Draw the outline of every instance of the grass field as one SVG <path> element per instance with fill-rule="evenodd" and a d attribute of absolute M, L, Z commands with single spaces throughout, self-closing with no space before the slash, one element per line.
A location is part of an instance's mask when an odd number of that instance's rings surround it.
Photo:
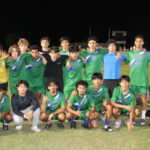
<path fill-rule="evenodd" d="M 139 121 L 136 127 L 135 125 L 132 131 L 128 132 L 127 128 L 124 124 L 125 116 L 121 116 L 122 121 L 122 125 L 121 129 L 114 129 L 112 133 L 105 132 L 103 129 L 104 123 L 102 120 L 99 124 L 99 128 L 98 129 L 86 130 L 82 128 L 81 123 L 83 122 L 79 121 L 77 123 L 77 129 L 75 130 L 71 130 L 70 128 L 70 124 L 67 122 L 63 123 L 65 124 L 65 129 L 62 130 L 57 128 L 56 121 L 53 122 L 52 130 L 48 131 L 43 130 L 40 133 L 34 133 L 30 130 L 31 122 L 24 122 L 23 129 L 23 130 L 19 132 L 15 131 L 15 127 L 13 123 L 10 124 L 9 127 L 10 130 L 5 132 L 2 129 L 2 124 L 0 124 L 0 150 L 149 150 L 150 148 L 150 127 L 147 126 L 150 122 L 150 118 L 146 118 L 147 124 L 143 127 L 139 125 Z M 122 69 L 122 74 L 129 74 L 129 66 L 123 66 Z M 43 128 L 45 123 L 41 122 L 40 122 L 39 126 L 42 130 Z M 111 123 L 112 128 L 114 123 L 114 118 L 112 118 Z M 149 78 L 149 86 L 150 84 L 150 76 Z"/>

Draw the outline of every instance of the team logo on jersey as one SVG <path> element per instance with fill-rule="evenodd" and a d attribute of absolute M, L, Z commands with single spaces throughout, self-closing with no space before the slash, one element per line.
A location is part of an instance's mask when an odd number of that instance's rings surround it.
<path fill-rule="evenodd" d="M 13 72 L 21 68 L 23 63 L 22 56 L 19 56 L 16 61 L 15 63 L 11 64 L 12 68 L 11 71 Z"/>
<path fill-rule="evenodd" d="M 102 95 L 104 93 L 104 89 L 100 88 L 97 93 L 92 93 L 94 101 L 96 101 L 96 99 L 97 97 Z"/>
<path fill-rule="evenodd" d="M 86 63 L 90 63 L 88 62 L 93 61 L 95 60 L 95 56 L 94 55 L 90 55 L 86 57 Z"/>
<path fill-rule="evenodd" d="M 6 98 L 4 96 L 0 102 L 0 109 L 1 111 L 3 106 L 4 107 L 6 100 Z"/>

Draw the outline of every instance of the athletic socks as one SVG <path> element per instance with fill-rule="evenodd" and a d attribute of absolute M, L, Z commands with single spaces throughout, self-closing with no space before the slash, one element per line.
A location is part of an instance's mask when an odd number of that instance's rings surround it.
<path fill-rule="evenodd" d="M 83 122 L 84 124 L 88 124 L 89 122 L 89 120 L 84 120 Z"/>
<path fill-rule="evenodd" d="M 142 112 L 141 119 L 145 119 L 146 110 L 142 110 Z"/>
<path fill-rule="evenodd" d="M 106 129 L 109 125 L 110 124 L 110 120 L 105 120 L 105 127 Z"/>

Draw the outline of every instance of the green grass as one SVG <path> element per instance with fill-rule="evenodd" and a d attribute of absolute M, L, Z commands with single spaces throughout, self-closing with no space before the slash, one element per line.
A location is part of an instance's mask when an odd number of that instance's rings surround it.
<path fill-rule="evenodd" d="M 139 125 L 139 123 L 134 127 L 132 131 L 128 132 L 127 128 L 124 124 L 125 116 L 121 116 L 122 122 L 122 127 L 119 129 L 114 129 L 112 133 L 108 133 L 103 130 L 104 122 L 100 122 L 99 124 L 99 128 L 97 129 L 87 130 L 83 129 L 81 125 L 82 121 L 78 121 L 77 128 L 76 130 L 71 130 L 70 128 L 70 124 L 67 122 L 63 123 L 65 124 L 65 129 L 61 130 L 57 128 L 56 121 L 53 121 L 53 125 L 51 130 L 50 128 L 50 131 L 41 130 L 43 131 L 39 133 L 34 133 L 30 130 L 31 122 L 24 122 L 23 126 L 23 130 L 19 132 L 15 131 L 15 127 L 13 122 L 9 126 L 9 131 L 4 132 L 2 129 L 2 124 L 0 124 L 0 150 L 149 150 L 150 148 L 150 127 L 148 127 L 148 123 L 150 123 L 150 119 L 146 117 L 147 124 L 143 127 Z M 130 75 L 129 74 L 129 65 L 126 65 L 122 66 L 122 74 Z M 42 122 L 40 122 L 39 126 L 42 130 L 45 124 Z M 112 128 L 114 123 L 114 118 L 112 118 L 111 123 Z M 150 75 L 149 77 L 149 86 L 150 84 Z"/>

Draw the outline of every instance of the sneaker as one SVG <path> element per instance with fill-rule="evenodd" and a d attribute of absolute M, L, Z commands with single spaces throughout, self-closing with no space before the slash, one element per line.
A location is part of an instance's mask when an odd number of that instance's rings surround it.
<path fill-rule="evenodd" d="M 62 122 L 57 122 L 57 126 L 61 129 L 64 129 L 64 126 Z"/>
<path fill-rule="evenodd" d="M 31 129 L 32 131 L 36 132 L 40 132 L 42 130 L 40 129 L 36 126 L 32 126 Z"/>
<path fill-rule="evenodd" d="M 46 124 L 44 127 L 45 130 L 49 130 L 52 126 L 52 124 Z"/>
<path fill-rule="evenodd" d="M 141 119 L 140 122 L 141 125 L 145 125 L 146 124 L 145 119 Z"/>
<path fill-rule="evenodd" d="M 136 125 L 138 121 L 138 119 L 137 118 L 133 118 L 132 123 L 134 125 Z"/>
<path fill-rule="evenodd" d="M 16 130 L 18 130 L 18 131 L 22 129 L 22 125 L 18 125 L 17 127 L 16 125 Z"/>
<path fill-rule="evenodd" d="M 111 127 L 109 126 L 105 127 L 104 126 L 104 130 L 108 132 L 112 132 L 113 131 Z"/>
<path fill-rule="evenodd" d="M 3 130 L 8 130 L 8 125 L 4 125 L 3 123 Z"/>
<path fill-rule="evenodd" d="M 91 129 L 91 127 L 89 123 L 82 123 L 82 127 L 86 129 Z"/>
<path fill-rule="evenodd" d="M 76 129 L 76 121 L 74 121 L 71 123 L 71 127 L 69 128 L 73 129 Z"/>
<path fill-rule="evenodd" d="M 121 120 L 117 121 L 115 121 L 114 129 L 115 128 L 120 128 L 121 122 Z"/>

